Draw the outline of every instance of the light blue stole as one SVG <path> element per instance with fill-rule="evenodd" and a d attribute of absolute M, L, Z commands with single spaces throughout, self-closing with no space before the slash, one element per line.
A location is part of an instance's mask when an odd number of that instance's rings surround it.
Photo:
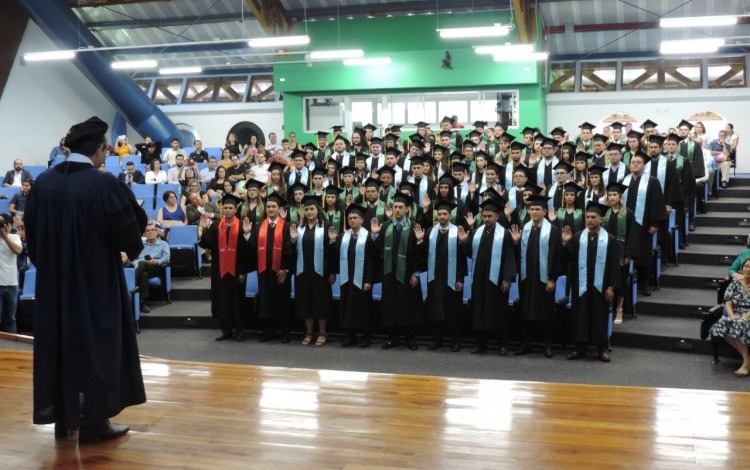
<path fill-rule="evenodd" d="M 314 239 L 314 269 L 316 274 L 323 277 L 324 254 L 325 232 L 324 227 L 316 225 Z M 301 275 L 304 271 L 304 265 L 303 246 L 302 239 L 306 230 L 308 229 L 306 224 L 298 227 L 297 250 L 297 269 L 296 274 Z"/>
<path fill-rule="evenodd" d="M 302 174 L 301 174 L 299 182 L 308 186 L 310 186 L 308 182 L 309 180 L 309 171 L 305 166 L 300 170 Z M 297 181 L 296 168 L 291 171 L 289 177 L 288 184 L 289 186 L 294 185 Z"/>
<path fill-rule="evenodd" d="M 593 188 L 589 188 L 585 191 L 584 196 L 584 206 L 585 208 L 592 199 L 593 201 Z M 606 194 L 603 196 L 599 198 L 595 201 L 601 204 L 605 204 L 606 202 Z"/>
<path fill-rule="evenodd" d="M 514 186 L 513 181 L 513 174 L 515 170 L 514 170 L 512 161 L 509 161 L 505 169 L 505 188 L 511 188 Z"/>
<path fill-rule="evenodd" d="M 662 191 L 666 190 L 665 189 L 666 173 L 667 161 L 667 157 L 663 156 L 659 157 L 657 164 L 658 164 L 656 177 L 660 184 Z M 651 166 L 653 162 L 652 160 L 645 168 L 644 173 L 651 175 Z"/>
<path fill-rule="evenodd" d="M 608 243 L 608 233 L 602 228 L 600 228 L 597 241 L 597 250 L 595 263 L 594 282 L 594 286 L 599 292 L 603 292 L 603 282 Z M 587 289 L 588 274 L 587 269 L 587 254 L 589 233 L 589 229 L 584 229 L 581 233 L 579 240 L 579 250 L 578 254 L 579 272 L 578 295 L 582 296 L 586 293 Z"/>
<path fill-rule="evenodd" d="M 511 211 L 515 209 L 517 205 L 517 189 L 515 186 L 511 186 L 511 188 L 508 192 L 508 199 L 511 207 Z"/>
<path fill-rule="evenodd" d="M 641 177 L 638 188 L 635 212 L 635 219 L 639 225 L 643 225 L 643 220 L 645 213 L 646 198 L 647 192 L 649 175 L 644 172 Z M 623 180 L 623 185 L 630 186 L 632 179 L 632 173 Z M 623 194 L 623 199 L 627 202 L 629 187 Z"/>
<path fill-rule="evenodd" d="M 366 239 L 369 235 L 368 231 L 361 227 L 358 233 L 355 255 L 354 278 L 352 283 L 361 290 L 363 285 L 364 263 Z M 340 280 L 340 284 L 343 285 L 349 282 L 348 271 L 348 250 L 351 237 L 351 228 L 344 233 L 340 249 L 340 264 L 339 268 Z"/>
<path fill-rule="evenodd" d="M 546 284 L 549 279 L 548 267 L 549 249 L 549 239 L 551 227 L 551 223 L 547 219 L 543 219 L 540 231 L 539 263 L 540 281 Z M 529 238 L 534 222 L 529 220 L 524 226 L 522 234 L 521 247 L 521 281 L 526 280 L 526 256 Z"/>
<path fill-rule="evenodd" d="M 457 258 L 456 254 L 457 228 L 454 224 L 449 224 L 448 233 L 448 263 L 447 284 L 451 289 L 455 290 L 456 282 L 456 272 Z M 440 231 L 440 226 L 436 225 L 432 229 L 429 240 L 428 271 L 428 282 L 432 282 L 435 278 L 436 246 L 437 237 Z"/>
<path fill-rule="evenodd" d="M 502 246 L 505 234 L 505 230 L 500 224 L 496 223 L 492 246 L 492 250 L 491 254 L 489 279 L 491 283 L 497 286 L 499 282 L 500 267 L 502 260 Z M 475 230 L 472 242 L 472 258 L 474 259 L 472 273 L 474 279 L 476 269 L 478 252 L 480 243 L 483 234 L 484 226 L 483 224 Z"/>
<path fill-rule="evenodd" d="M 625 171 L 626 165 L 621 162 L 616 171 L 616 182 L 622 181 L 625 175 Z M 603 181 L 605 187 L 609 185 L 609 178 L 611 170 L 611 165 L 607 166 L 607 171 L 604 172 L 602 177 Z"/>
<path fill-rule="evenodd" d="M 546 160 L 542 159 L 537 165 L 537 182 L 536 180 L 537 185 L 544 182 L 545 171 L 547 166 Z M 559 161 L 558 157 L 553 157 L 549 165 L 554 169 L 554 167 Z M 554 180 L 554 170 L 552 174 L 553 182 Z"/>
<path fill-rule="evenodd" d="M 554 206 L 554 200 L 557 190 L 562 190 L 562 188 L 558 187 L 558 184 L 556 180 L 555 183 L 551 186 L 549 191 L 547 195 L 548 197 L 547 206 L 548 204 L 548 210 L 553 210 Z"/>

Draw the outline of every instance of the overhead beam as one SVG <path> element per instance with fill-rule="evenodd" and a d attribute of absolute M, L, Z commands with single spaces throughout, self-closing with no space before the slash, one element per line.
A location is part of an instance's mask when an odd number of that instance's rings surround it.
<path fill-rule="evenodd" d="M 724 86 L 726 82 L 739 73 L 743 71 L 743 66 L 740 64 L 732 64 L 729 70 L 713 81 L 712 84 L 716 87 L 720 87 Z"/>
<path fill-rule="evenodd" d="M 69 0 L 69 6 L 72 8 L 95 7 L 119 5 L 123 5 L 145 3 L 154 3 L 158 1 L 168 2 L 172 2 L 172 0 Z"/>
<path fill-rule="evenodd" d="M 230 14 L 224 14 L 180 17 L 149 19 L 145 19 L 90 22 L 85 23 L 88 28 L 93 31 L 98 31 L 114 29 L 127 29 L 150 28 L 177 26 L 183 26 L 199 24 L 213 24 L 220 23 L 241 22 L 242 18 L 238 14 L 232 13 Z M 246 18 L 245 21 L 255 21 L 251 18 Z"/>
<path fill-rule="evenodd" d="M 511 0 L 474 0 L 470 2 L 466 0 L 439 0 L 439 9 L 432 8 L 436 2 L 426 2 L 422 0 L 406 0 L 408 1 L 372 4 L 354 4 L 320 8 L 294 9 L 287 11 L 289 18 L 299 22 L 312 19 L 317 20 L 333 18 L 364 17 L 384 17 L 388 15 L 401 16 L 411 13 L 416 14 L 424 14 L 428 13 L 441 14 L 467 12 L 480 12 L 506 10 L 510 8 Z"/>
<path fill-rule="evenodd" d="M 647 69 L 640 75 L 629 83 L 624 85 L 633 89 L 638 88 L 643 84 L 650 78 L 657 73 L 656 67 Z"/>
<path fill-rule="evenodd" d="M 284 35 L 290 30 L 291 22 L 284 7 L 279 0 L 246 0 L 247 5 L 264 30 L 269 36 Z"/>
<path fill-rule="evenodd" d="M 591 71 L 587 71 L 582 73 L 582 75 L 590 80 L 595 86 L 601 90 L 606 90 L 614 86 L 602 79 L 593 72 Z"/>
<path fill-rule="evenodd" d="M 659 21 L 651 21 L 649 22 L 627 22 L 615 23 L 587 24 L 573 25 L 573 33 L 579 33 L 614 31 L 633 30 L 645 30 L 659 28 L 660 24 Z M 566 25 L 552 25 L 544 27 L 547 34 L 564 34 L 566 31 Z M 750 24 L 750 17 L 739 17 L 737 23 L 739 25 Z"/>
<path fill-rule="evenodd" d="M 677 68 L 666 68 L 664 72 L 672 77 L 682 84 L 689 88 L 694 88 L 699 86 L 698 83 L 690 79 L 683 74 L 678 71 Z"/>
<path fill-rule="evenodd" d="M 537 34 L 536 27 L 537 21 L 536 14 L 536 10 L 532 5 L 531 0 L 512 0 L 513 11 L 516 19 L 519 42 L 523 44 L 531 44 L 535 43 Z"/>

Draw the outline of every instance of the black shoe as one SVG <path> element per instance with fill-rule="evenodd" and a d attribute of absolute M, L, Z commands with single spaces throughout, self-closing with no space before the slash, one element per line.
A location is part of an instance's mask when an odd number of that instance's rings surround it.
<path fill-rule="evenodd" d="M 371 344 L 371 340 L 368 338 L 366 338 L 359 342 L 358 346 L 361 348 L 368 348 Z"/>
<path fill-rule="evenodd" d="M 85 444 L 99 442 L 114 439 L 123 436 L 131 429 L 125 425 L 111 425 L 108 419 L 99 424 L 88 426 L 82 426 L 79 431 L 79 444 Z"/>
<path fill-rule="evenodd" d="M 70 432 L 63 423 L 55 423 L 55 439 L 64 439 L 70 436 Z"/>
<path fill-rule="evenodd" d="M 517 356 L 524 355 L 532 351 L 532 347 L 529 345 L 525 343 L 523 343 L 519 348 L 519 349 L 514 352 L 514 356 Z"/>
<path fill-rule="evenodd" d="M 454 352 L 459 352 L 461 349 L 460 343 L 456 342 L 453 342 L 451 346 L 451 351 Z"/>
<path fill-rule="evenodd" d="M 143 313 L 150 313 L 150 309 L 147 304 L 143 303 L 140 306 L 140 312 Z"/>
<path fill-rule="evenodd" d="M 223 333 L 222 335 L 214 339 L 217 341 L 221 341 L 232 338 L 232 334 L 230 333 Z"/>
<path fill-rule="evenodd" d="M 394 348 L 400 346 L 400 341 L 398 340 L 390 340 L 388 341 L 382 345 L 382 349 L 389 349 Z"/>
<path fill-rule="evenodd" d="M 260 337 L 259 342 L 263 343 L 268 342 L 269 342 L 275 338 L 275 335 L 272 333 L 265 333 Z"/>
<path fill-rule="evenodd" d="M 508 350 L 506 346 L 502 345 L 504 346 L 500 346 L 498 350 L 498 355 L 502 356 L 506 356 L 508 354 Z"/>
<path fill-rule="evenodd" d="M 479 344 L 473 348 L 470 352 L 472 354 L 481 354 L 485 352 L 486 352 L 486 344 Z"/>
<path fill-rule="evenodd" d="M 286 344 L 290 342 L 290 335 L 287 333 L 285 333 L 281 335 L 281 343 Z"/>
<path fill-rule="evenodd" d="M 417 350 L 418 348 L 418 346 L 415 339 L 410 339 L 407 341 L 407 345 L 410 350 Z"/>
<path fill-rule="evenodd" d="M 643 290 L 642 288 L 641 295 L 642 295 L 646 297 L 651 296 L 651 289 L 649 288 L 644 288 Z"/>
<path fill-rule="evenodd" d="M 428 346 L 427 350 L 430 351 L 436 350 L 441 348 L 444 346 L 443 345 L 442 341 L 434 341 Z"/>
<path fill-rule="evenodd" d="M 544 355 L 547 358 L 552 358 L 553 356 L 553 352 L 551 348 L 551 347 L 548 346 L 545 348 Z"/>
<path fill-rule="evenodd" d="M 241 342 L 245 340 L 244 333 L 245 332 L 239 331 L 235 333 L 235 340 L 239 342 Z"/>
<path fill-rule="evenodd" d="M 340 345 L 343 347 L 351 347 L 356 345 L 356 338 L 354 337 L 349 337 Z"/>

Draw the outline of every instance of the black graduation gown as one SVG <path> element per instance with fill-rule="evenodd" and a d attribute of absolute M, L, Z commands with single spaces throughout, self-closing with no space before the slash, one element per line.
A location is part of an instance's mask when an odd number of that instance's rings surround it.
<path fill-rule="evenodd" d="M 449 253 L 448 248 L 449 236 L 447 231 L 446 234 L 437 234 L 435 253 L 435 276 L 432 282 L 428 282 L 427 289 L 427 299 L 426 304 L 428 317 L 430 322 L 446 322 L 456 324 L 461 322 L 463 310 L 463 292 L 458 292 L 447 285 L 448 273 L 448 259 Z M 456 236 L 456 282 L 463 282 L 467 272 L 467 260 L 461 249 L 461 245 Z M 423 259 L 422 268 L 427 271 L 427 261 L 429 254 L 430 237 L 432 230 L 439 230 L 439 224 L 426 231 L 424 241 L 419 245 L 421 258 Z"/>
<path fill-rule="evenodd" d="M 236 256 L 235 275 L 228 274 L 222 277 L 220 273 L 219 228 L 220 223 L 212 223 L 210 227 L 203 230 L 199 243 L 200 247 L 211 250 L 213 255 L 211 266 L 211 288 L 210 292 L 212 317 L 221 319 L 225 322 L 234 321 L 241 329 L 243 315 L 244 283 L 240 284 L 236 276 L 250 272 L 249 252 L 249 243 L 242 234 L 242 221 L 236 217 L 233 223 L 239 224 Z M 222 326 L 229 330 L 224 333 L 232 333 L 226 324 Z"/>
<path fill-rule="evenodd" d="M 495 256 L 492 252 L 495 227 L 488 228 L 482 224 L 473 230 L 462 246 L 465 256 L 472 257 L 473 238 L 477 236 L 481 237 L 477 255 L 473 262 L 472 287 L 470 307 L 473 329 L 479 331 L 500 332 L 507 337 L 507 332 L 501 332 L 501 325 L 506 324 L 510 308 L 508 304 L 509 292 L 502 293 L 502 282 L 512 283 L 517 274 L 517 265 L 510 232 L 506 230 L 502 245 L 502 257 L 498 285 L 493 284 L 489 279 L 491 259 Z M 502 316 L 506 317 L 504 322 Z"/>
<path fill-rule="evenodd" d="M 467 210 L 466 204 L 461 201 L 457 201 L 454 197 L 453 201 L 457 204 L 455 211 L 455 220 L 451 217 L 451 223 L 458 226 L 462 226 L 466 232 L 470 231 L 470 228 L 466 220 Z M 421 223 L 423 230 L 438 225 L 437 215 L 435 208 L 436 201 L 432 201 L 430 205 L 425 213 Z"/>
<path fill-rule="evenodd" d="M 572 331 L 572 342 L 579 344 L 588 343 L 601 347 L 607 346 L 608 316 L 611 304 L 605 300 L 604 294 L 608 287 L 620 288 L 620 283 L 617 240 L 613 235 L 608 233 L 608 242 L 603 281 L 601 293 L 594 286 L 595 263 L 597 251 L 597 240 L 589 240 L 586 259 L 587 281 L 587 292 L 582 296 L 578 296 L 578 287 L 580 268 L 577 263 L 580 246 L 580 237 L 582 232 L 577 232 L 565 248 L 565 256 L 570 260 L 568 274 L 572 306 L 570 316 Z"/>
<path fill-rule="evenodd" d="M 663 194 L 658 179 L 654 178 L 649 178 L 646 194 L 646 201 L 643 219 L 643 224 L 638 224 L 637 219 L 634 222 L 634 229 L 636 235 L 632 252 L 636 266 L 649 266 L 653 251 L 649 227 L 654 226 L 659 227 L 668 217 Z M 633 211 L 634 217 L 638 196 L 638 189 L 641 177 L 633 177 L 631 180 L 626 200 L 626 207 Z"/>
<path fill-rule="evenodd" d="M 553 165 L 551 164 L 547 164 L 543 157 L 542 159 L 538 161 L 536 165 L 529 169 L 529 181 L 537 185 L 541 186 L 543 183 L 545 187 L 550 187 L 554 183 L 555 179 Z M 545 165 L 544 170 L 544 177 L 543 181 L 538 181 L 538 169 L 539 165 Z"/>
<path fill-rule="evenodd" d="M 323 276 L 316 273 L 314 264 L 315 242 L 315 230 L 317 226 L 312 229 L 306 225 L 303 236 L 297 239 L 296 244 L 302 243 L 303 263 L 303 273 L 297 273 L 297 266 L 296 262 L 293 271 L 295 275 L 295 318 L 300 319 L 310 319 L 327 320 L 330 316 L 332 301 L 332 292 L 328 278 L 332 271 L 331 266 L 331 250 L 334 246 L 329 243 L 328 232 L 329 225 L 325 225 L 323 238 L 324 253 L 323 260 Z"/>
<path fill-rule="evenodd" d="M 679 182 L 676 165 L 674 161 L 667 161 L 665 176 L 665 183 L 663 191 L 663 195 L 666 205 L 674 206 L 685 201 L 685 194 Z M 650 176 L 658 180 L 657 176 L 658 170 L 658 163 L 651 161 Z M 662 155 L 660 159 L 669 157 Z"/>
<path fill-rule="evenodd" d="M 365 331 L 369 332 L 372 328 L 373 321 L 372 316 L 373 301 L 372 296 L 372 290 L 365 291 L 356 286 L 354 282 L 356 243 L 350 239 L 347 256 L 348 262 L 348 274 L 349 282 L 341 285 L 339 306 L 340 314 L 340 326 L 345 329 Z M 376 258 L 378 256 L 369 233 L 361 228 L 358 234 L 367 238 L 364 253 L 364 263 L 362 284 L 374 285 L 375 281 L 375 272 L 377 267 Z M 341 243 L 344 235 L 340 233 L 333 247 L 332 258 L 332 271 L 340 275 Z"/>
<path fill-rule="evenodd" d="M 625 221 L 625 237 L 621 239 L 619 230 L 620 218 L 618 217 L 619 213 L 614 213 L 611 208 L 608 210 L 609 219 L 604 221 L 602 226 L 606 231 L 614 236 L 618 241 L 618 263 L 621 269 L 620 285 L 624 288 L 627 282 L 629 267 L 624 264 L 624 258 L 628 257 L 633 258 L 633 250 L 637 243 L 638 236 L 635 230 L 635 219 L 632 211 L 628 207 L 623 207 L 619 210 L 626 211 Z"/>
<path fill-rule="evenodd" d="M 521 319 L 527 322 L 555 322 L 555 297 L 554 292 L 549 293 L 545 291 L 547 284 L 541 281 L 539 268 L 540 244 L 540 231 L 531 230 L 527 247 L 526 262 L 526 279 L 520 281 L 519 290 L 522 314 Z M 564 273 L 562 255 L 562 239 L 560 229 L 553 224 L 550 228 L 547 270 L 548 279 L 554 281 Z M 520 251 L 521 242 L 517 245 Z"/>
<path fill-rule="evenodd" d="M 387 327 L 394 326 L 411 326 L 423 323 L 423 305 L 421 295 L 421 287 L 418 282 L 415 287 L 411 287 L 410 282 L 411 275 L 418 272 L 418 255 L 416 237 L 413 231 L 414 223 L 412 222 L 408 228 L 410 232 L 407 240 L 408 246 L 406 252 L 404 279 L 403 283 L 396 278 L 397 268 L 397 258 L 401 241 L 401 236 L 394 228 L 393 232 L 392 261 L 392 270 L 389 274 L 384 273 L 385 262 L 382 262 L 382 287 L 381 314 L 382 324 Z M 394 223 L 393 218 L 381 226 L 381 230 L 374 244 L 375 248 L 381 257 L 385 257 L 385 240 L 388 227 Z"/>
<path fill-rule="evenodd" d="M 129 292 L 127 288 L 120 253 L 125 252 L 133 260 L 143 248 L 141 238 L 147 219 L 128 186 L 109 174 L 100 172 L 87 163 L 65 162 L 39 175 L 26 203 L 24 216 L 28 255 L 37 268 L 37 291 L 44 293 L 36 297 L 34 331 L 34 401 L 33 422 L 37 424 L 64 422 L 68 429 L 94 424 L 118 414 L 123 408 L 146 402 Z"/>
<path fill-rule="evenodd" d="M 272 256 L 274 244 L 274 232 L 268 227 L 266 258 L 266 270 L 262 273 L 258 272 L 258 293 L 256 307 L 259 319 L 271 319 L 284 322 L 291 318 L 290 298 L 291 292 L 291 277 L 294 272 L 295 255 L 290 238 L 290 224 L 285 222 L 282 229 L 282 248 L 280 269 L 289 271 L 283 284 L 279 284 L 277 278 L 277 272 L 273 271 L 272 262 Z M 251 249 L 258 256 L 260 223 L 254 227 L 249 241 Z M 279 230 L 280 217 L 276 222 L 276 230 Z"/>

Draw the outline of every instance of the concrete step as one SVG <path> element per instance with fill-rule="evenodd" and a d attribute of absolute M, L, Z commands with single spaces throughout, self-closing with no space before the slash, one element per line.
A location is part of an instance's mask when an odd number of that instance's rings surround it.
<path fill-rule="evenodd" d="M 722 266 L 693 264 L 681 264 L 678 266 L 670 266 L 666 269 L 662 271 L 662 276 L 659 283 L 663 287 L 687 288 L 696 289 L 715 289 L 717 282 L 723 279 L 727 274 L 727 266 Z"/>

